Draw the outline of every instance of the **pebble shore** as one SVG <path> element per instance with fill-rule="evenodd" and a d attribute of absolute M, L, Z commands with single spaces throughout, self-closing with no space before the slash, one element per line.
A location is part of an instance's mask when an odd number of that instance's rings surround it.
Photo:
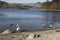
<path fill-rule="evenodd" d="M 42 31 L 30 32 L 21 32 L 13 33 L 8 35 L 4 35 L 0 34 L 0 40 L 60 40 L 60 29 L 57 29 L 53 30 Z M 40 35 L 40 36 L 35 38 L 29 39 L 27 39 L 28 35 L 31 34 L 31 33 L 36 35 Z"/>

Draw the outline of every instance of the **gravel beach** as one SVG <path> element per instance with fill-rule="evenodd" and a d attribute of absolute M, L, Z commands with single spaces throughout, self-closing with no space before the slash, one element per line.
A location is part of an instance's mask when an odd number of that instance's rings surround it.
<path fill-rule="evenodd" d="M 0 40 L 60 40 L 60 29 L 57 29 L 53 30 L 42 31 L 30 32 L 21 32 L 13 33 L 8 35 L 4 35 L 0 34 Z M 33 34 L 37 36 L 38 34 L 39 36 L 40 37 L 35 37 L 31 39 L 28 39 L 28 35 L 30 34 Z"/>

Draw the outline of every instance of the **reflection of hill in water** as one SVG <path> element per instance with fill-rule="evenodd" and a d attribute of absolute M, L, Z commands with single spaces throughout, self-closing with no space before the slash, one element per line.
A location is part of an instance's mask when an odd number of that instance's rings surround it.
<path fill-rule="evenodd" d="M 52 14 L 52 21 L 55 22 L 59 22 L 60 24 L 60 12 L 52 12 L 55 14 Z"/>

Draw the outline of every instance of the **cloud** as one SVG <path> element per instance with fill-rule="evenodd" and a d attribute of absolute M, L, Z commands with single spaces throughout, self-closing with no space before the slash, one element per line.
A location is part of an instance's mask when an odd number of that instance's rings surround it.
<path fill-rule="evenodd" d="M 10 2 L 14 3 L 12 2 L 17 3 L 29 3 L 40 2 L 45 2 L 47 0 L 1 0 L 3 1 Z M 51 1 L 52 0 L 50 0 L 50 1 Z"/>

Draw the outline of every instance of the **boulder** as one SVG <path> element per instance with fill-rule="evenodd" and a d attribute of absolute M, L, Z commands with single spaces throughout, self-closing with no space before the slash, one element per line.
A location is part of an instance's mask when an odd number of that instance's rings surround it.
<path fill-rule="evenodd" d="M 6 35 L 8 34 L 11 34 L 12 32 L 12 31 L 8 29 L 4 31 L 1 33 Z"/>
<path fill-rule="evenodd" d="M 32 33 L 28 35 L 27 39 L 32 39 L 36 36 Z"/>

